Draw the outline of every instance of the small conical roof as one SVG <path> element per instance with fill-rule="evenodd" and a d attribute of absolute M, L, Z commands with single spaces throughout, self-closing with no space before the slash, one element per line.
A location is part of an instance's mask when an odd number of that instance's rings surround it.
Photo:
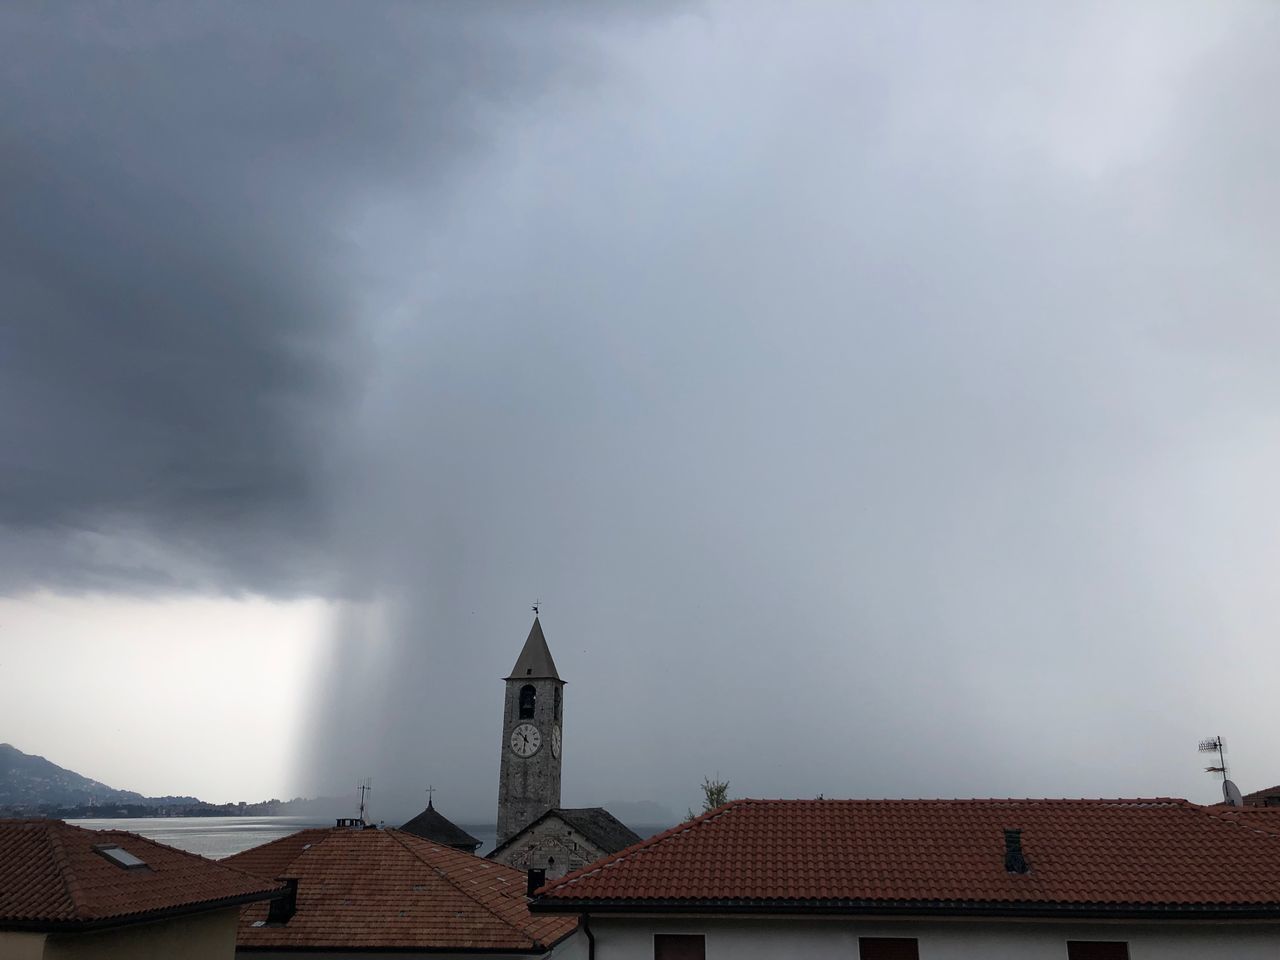
<path fill-rule="evenodd" d="M 527 639 L 508 680 L 528 678 L 532 679 L 547 678 L 560 680 L 555 664 L 547 644 L 538 618 L 536 616 Z"/>
<path fill-rule="evenodd" d="M 401 827 L 401 830 L 443 845 L 472 852 L 482 844 L 480 840 L 472 836 L 450 821 L 433 808 L 433 802 L 429 799 L 428 807 Z"/>

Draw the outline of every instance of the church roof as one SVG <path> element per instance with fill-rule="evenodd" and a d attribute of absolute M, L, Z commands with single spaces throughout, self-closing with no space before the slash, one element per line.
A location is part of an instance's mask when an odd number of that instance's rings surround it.
<path fill-rule="evenodd" d="M 508 680 L 528 678 L 533 679 L 551 679 L 560 680 L 555 664 L 540 625 L 539 619 L 535 616 L 530 632 Z"/>
<path fill-rule="evenodd" d="M 268 951 L 381 952 L 542 954 L 577 929 L 576 917 L 532 917 L 526 904 L 527 876 L 522 872 L 395 829 L 320 828 L 307 830 L 219 861 L 266 878 L 297 879 L 296 912 L 286 923 L 268 924 L 266 905 L 242 909 L 237 938 L 237 952 Z"/>
<path fill-rule="evenodd" d="M 556 817 L 580 834 L 601 851 L 603 855 L 609 855 L 640 842 L 642 838 L 602 807 L 588 808 L 552 808 L 498 846 L 489 857 L 515 844 L 534 827 L 551 817 Z"/>
<path fill-rule="evenodd" d="M 416 836 L 447 846 L 473 852 L 482 842 L 453 823 L 438 812 L 429 798 L 428 807 L 423 811 L 402 825 L 400 829 Z"/>
<path fill-rule="evenodd" d="M 559 808 L 554 811 L 563 820 L 607 854 L 615 853 L 627 847 L 640 842 L 642 838 L 601 806 L 593 808 Z"/>

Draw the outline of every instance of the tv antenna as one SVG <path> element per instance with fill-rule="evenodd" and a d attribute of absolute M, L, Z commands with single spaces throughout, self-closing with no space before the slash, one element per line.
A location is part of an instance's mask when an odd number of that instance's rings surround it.
<path fill-rule="evenodd" d="M 1222 774 L 1224 782 L 1227 778 L 1227 767 L 1225 761 L 1225 743 L 1219 735 L 1213 738 L 1203 739 L 1198 743 L 1198 751 L 1202 753 L 1217 753 L 1219 758 L 1218 766 L 1206 766 L 1205 772 Z"/>
<path fill-rule="evenodd" d="M 372 778 L 370 777 L 361 782 L 358 786 L 360 794 L 359 818 L 362 822 L 366 820 L 367 801 L 368 796 L 371 792 Z"/>
<path fill-rule="evenodd" d="M 1242 795 L 1238 787 L 1228 776 L 1228 769 L 1225 759 L 1225 743 L 1220 736 L 1212 738 L 1201 740 L 1198 746 L 1199 751 L 1203 753 L 1218 753 L 1218 765 L 1205 767 L 1205 772 L 1222 774 L 1222 779 L 1223 802 L 1230 806 L 1240 807 L 1244 805 Z"/>

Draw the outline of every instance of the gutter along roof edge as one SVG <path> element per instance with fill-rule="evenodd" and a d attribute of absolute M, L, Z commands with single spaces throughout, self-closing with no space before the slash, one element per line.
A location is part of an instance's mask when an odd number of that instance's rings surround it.
<path fill-rule="evenodd" d="M 55 933 L 68 932 L 86 932 L 127 926 L 200 913 L 267 900 L 277 899 L 285 893 L 285 887 L 276 888 L 214 900 L 202 901 L 167 907 L 156 910 L 81 920 L 0 920 L 0 930 Z"/>
<path fill-rule="evenodd" d="M 1280 921 L 1280 902 L 1255 904 L 1129 904 L 981 901 L 843 900 L 642 900 L 581 900 L 537 898 L 530 903 L 530 912 L 548 914 L 618 913 L 637 914 L 641 913 L 784 914 L 1001 918 L 1027 918 L 1194 919 L 1267 919 Z"/>

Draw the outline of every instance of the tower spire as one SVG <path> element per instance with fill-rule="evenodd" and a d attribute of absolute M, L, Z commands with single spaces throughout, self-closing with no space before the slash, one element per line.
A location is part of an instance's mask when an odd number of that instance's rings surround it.
<path fill-rule="evenodd" d="M 561 680 L 538 619 L 537 614 L 521 652 L 507 680 L 524 679 L 550 679 Z"/>

